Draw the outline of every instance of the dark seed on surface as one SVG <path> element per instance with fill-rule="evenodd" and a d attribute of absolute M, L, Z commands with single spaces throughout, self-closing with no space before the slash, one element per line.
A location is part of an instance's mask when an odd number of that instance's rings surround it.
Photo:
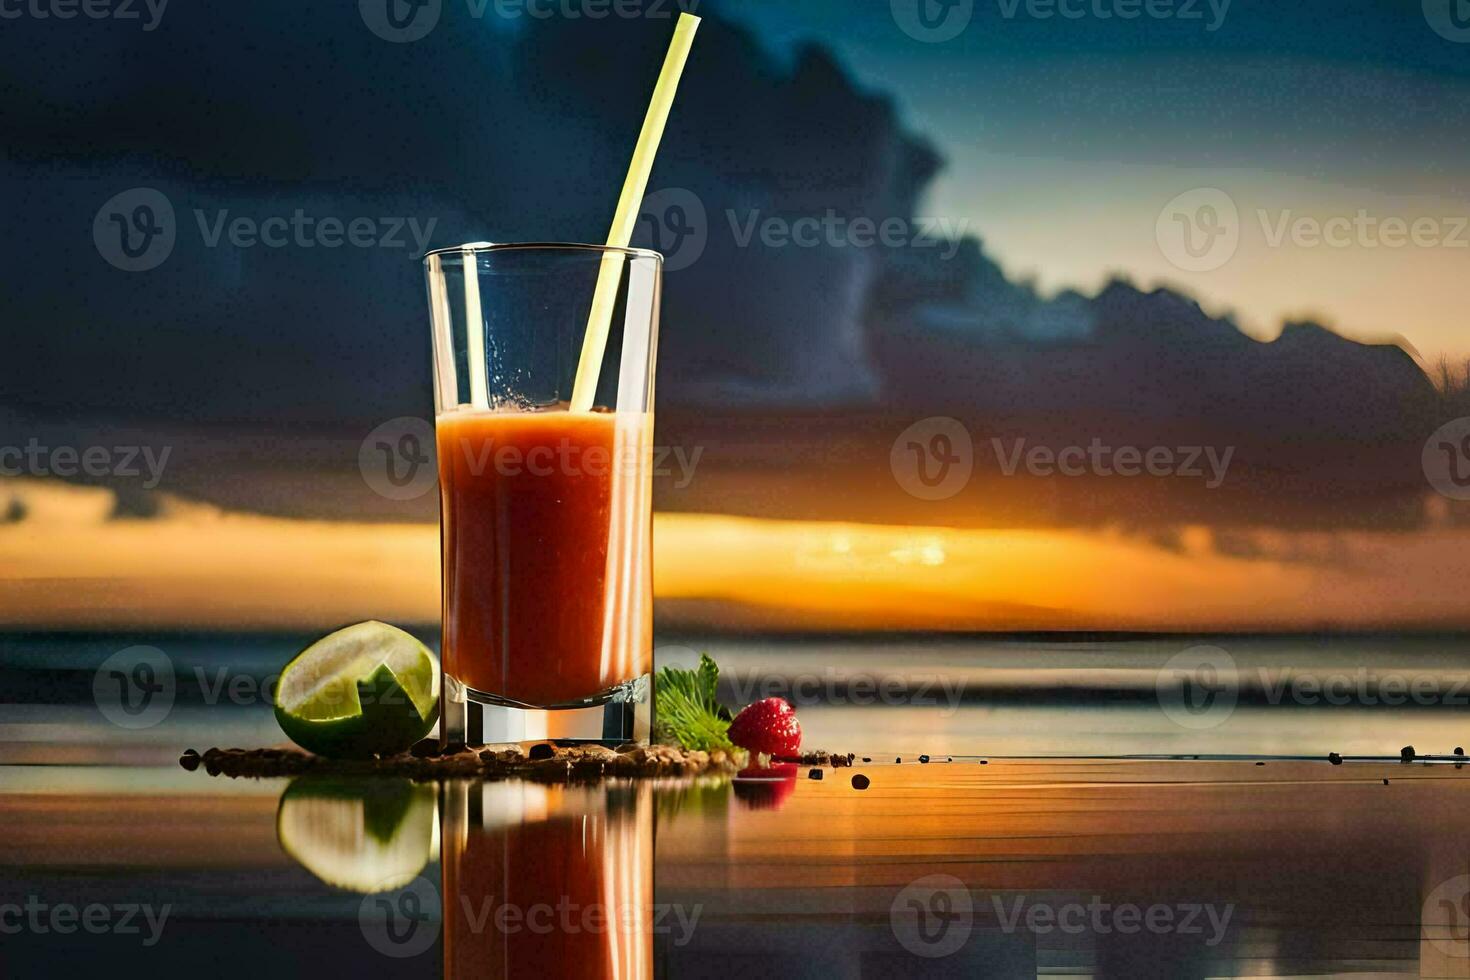
<path fill-rule="evenodd" d="M 895 759 L 895 763 L 897 764 L 901 764 L 902 762 L 902 758 L 900 757 L 896 757 Z"/>
<path fill-rule="evenodd" d="M 1341 765 L 1343 761 L 1341 756 L 1335 752 L 1330 752 L 1327 760 L 1334 766 Z"/>
<path fill-rule="evenodd" d="M 822 780 L 824 777 L 824 772 L 822 769 L 814 768 L 809 771 L 809 779 L 816 780 Z"/>
<path fill-rule="evenodd" d="M 981 760 L 979 764 L 982 765 L 986 765 L 988 764 L 988 760 Z"/>
<path fill-rule="evenodd" d="M 1465 755 L 1464 747 L 1456 746 L 1453 754 L 1457 756 L 1461 756 Z"/>
<path fill-rule="evenodd" d="M 530 748 L 528 758 L 532 761 L 538 761 L 550 759 L 554 756 L 555 752 L 552 746 L 546 743 L 538 743 Z"/>
<path fill-rule="evenodd" d="M 1407 762 L 1412 761 L 1416 756 L 1416 751 L 1412 745 L 1406 745 L 1401 750 L 1401 760 Z"/>
<path fill-rule="evenodd" d="M 1385 786 L 1389 785 L 1389 781 L 1386 777 L 1383 780 L 1383 785 L 1386 785 Z"/>
<path fill-rule="evenodd" d="M 1256 766 L 1261 767 L 1265 766 L 1265 763 L 1259 761 L 1255 763 Z"/>
<path fill-rule="evenodd" d="M 926 754 L 921 754 L 919 757 L 919 762 L 925 764 L 930 763 L 930 756 Z"/>
<path fill-rule="evenodd" d="M 201 759 L 197 752 L 190 750 L 181 755 L 180 764 L 186 771 L 192 772 L 197 770 L 201 763 Z"/>
<path fill-rule="evenodd" d="M 870 757 L 864 757 L 863 756 L 862 761 L 866 763 L 870 763 L 872 761 Z"/>
<path fill-rule="evenodd" d="M 862 774 L 854 774 L 851 780 L 852 786 L 857 790 L 866 790 L 870 785 L 870 781 L 868 777 Z"/>

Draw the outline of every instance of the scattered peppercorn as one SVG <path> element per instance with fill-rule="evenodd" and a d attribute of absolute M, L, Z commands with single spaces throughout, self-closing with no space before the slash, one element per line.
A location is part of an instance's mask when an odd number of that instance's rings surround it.
<path fill-rule="evenodd" d="M 868 777 L 860 773 L 852 775 L 851 783 L 855 790 L 866 790 L 870 785 L 870 781 Z"/>

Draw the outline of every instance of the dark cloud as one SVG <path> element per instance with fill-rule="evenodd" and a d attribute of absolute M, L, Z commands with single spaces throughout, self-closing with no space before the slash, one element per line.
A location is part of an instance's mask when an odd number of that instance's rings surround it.
<path fill-rule="evenodd" d="M 7 355 L 0 363 L 5 399 L 36 417 L 166 418 L 199 423 L 265 422 L 311 430 L 428 411 L 429 387 L 421 276 L 410 219 L 434 246 L 476 240 L 601 240 L 667 39 L 669 20 L 474 20 L 452 2 L 430 36 L 410 44 L 388 44 L 365 27 L 355 4 L 177 5 L 151 34 L 107 24 L 23 22 L 6 26 L 0 116 L 12 151 L 0 166 L 13 233 L 5 237 Z M 805 46 L 788 62 L 776 60 L 742 29 L 711 15 L 701 33 L 652 184 L 689 193 L 704 212 L 700 258 L 667 276 L 659 397 L 664 407 L 838 406 L 882 400 L 916 407 L 961 406 L 972 416 L 1127 417 L 1146 429 L 1206 418 L 1233 433 L 1271 429 L 1287 442 L 1311 434 L 1403 442 L 1430 390 L 1400 352 L 1352 345 L 1316 327 L 1300 327 L 1263 346 L 1174 292 L 1141 293 L 1119 282 L 1092 298 L 1071 291 L 1051 299 L 1008 277 L 974 238 L 927 247 L 860 246 L 848 228 L 814 246 L 774 243 L 753 229 L 819 219 L 911 222 L 942 160 L 926 142 L 905 130 L 888 98 L 860 89 L 826 50 Z M 102 202 L 135 186 L 160 190 L 174 209 L 177 242 L 165 263 L 146 273 L 114 269 L 92 243 L 92 226 Z M 209 246 L 210 235 L 238 217 L 257 223 L 300 213 L 311 221 L 369 219 L 378 237 L 398 222 L 398 247 Z M 646 222 L 640 242 L 668 245 Z"/>

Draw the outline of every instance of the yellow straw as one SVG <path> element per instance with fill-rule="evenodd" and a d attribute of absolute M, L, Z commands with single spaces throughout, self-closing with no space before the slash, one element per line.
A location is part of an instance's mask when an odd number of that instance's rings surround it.
<path fill-rule="evenodd" d="M 681 13 L 644 122 L 621 194 L 607 241 L 609 248 L 626 249 L 630 243 L 648 183 L 653 163 L 700 19 L 687 13 Z M 625 255 L 619 251 L 605 253 L 601 262 L 587 329 L 574 384 L 570 411 L 585 412 L 592 408 L 602 361 L 605 352 Z"/>

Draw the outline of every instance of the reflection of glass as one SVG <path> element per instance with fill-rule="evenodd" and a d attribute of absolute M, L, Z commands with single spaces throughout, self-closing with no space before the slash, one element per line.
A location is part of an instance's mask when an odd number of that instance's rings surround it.
<path fill-rule="evenodd" d="M 651 976 L 653 820 L 652 788 L 646 783 L 605 784 L 598 787 L 549 786 L 516 782 L 488 783 L 453 782 L 445 785 L 442 834 L 444 974 L 448 980 L 489 977 L 641 978 Z"/>
<path fill-rule="evenodd" d="M 398 889 L 414 879 L 433 858 L 438 847 L 437 790 L 433 785 L 416 784 L 405 778 L 304 776 L 294 780 L 282 795 L 277 812 L 277 837 L 284 851 L 319 879 L 336 887 L 365 894 Z"/>
<path fill-rule="evenodd" d="M 635 735 L 633 703 L 645 703 L 651 666 L 651 447 L 653 387 L 661 261 L 657 253 L 573 245 L 480 245 L 434 251 L 425 258 L 435 367 L 436 430 L 442 506 L 444 722 L 447 742 L 544 738 L 545 716 L 528 723 L 524 714 L 605 704 L 602 737 L 621 740 Z M 610 338 L 591 411 L 569 412 L 568 405 L 600 275 L 617 284 Z M 476 738 L 477 705 L 496 706 L 487 716 L 493 730 Z"/>

